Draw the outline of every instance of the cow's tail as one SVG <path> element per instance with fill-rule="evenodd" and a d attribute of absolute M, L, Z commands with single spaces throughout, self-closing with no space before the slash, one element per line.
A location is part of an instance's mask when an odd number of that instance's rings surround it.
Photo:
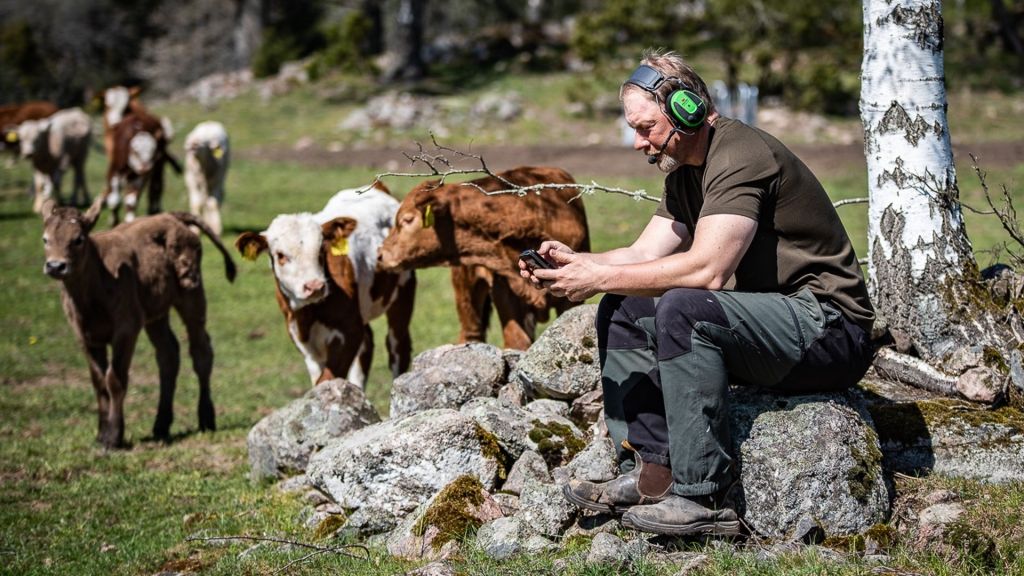
<path fill-rule="evenodd" d="M 165 151 L 165 155 L 169 164 L 170 164 L 172 168 L 178 175 L 182 174 L 183 170 L 179 161 L 170 151 Z"/>
<path fill-rule="evenodd" d="M 226 276 L 229 282 L 233 282 L 236 276 L 237 272 L 236 266 L 228 251 L 217 234 L 204 222 L 193 214 L 185 212 L 172 212 L 171 214 L 179 220 L 189 226 L 194 226 L 207 235 L 221 253 L 224 259 Z"/>

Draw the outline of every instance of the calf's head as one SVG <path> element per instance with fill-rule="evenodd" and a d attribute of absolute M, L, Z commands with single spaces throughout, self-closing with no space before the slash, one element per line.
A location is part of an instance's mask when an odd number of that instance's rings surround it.
<path fill-rule="evenodd" d="M 49 128 L 49 120 L 27 120 L 19 125 L 17 129 L 17 136 L 14 140 L 19 143 L 21 156 L 26 159 L 32 157 L 39 142 L 41 134 L 45 133 Z"/>
<path fill-rule="evenodd" d="M 403 270 L 438 265 L 446 263 L 455 264 L 458 256 L 454 235 L 453 205 L 458 201 L 453 185 L 439 185 L 437 180 L 422 183 L 409 192 L 397 210 L 394 225 L 381 246 L 378 263 L 381 270 Z"/>
<path fill-rule="evenodd" d="M 320 226 L 310 213 L 277 216 L 263 233 L 245 232 L 236 240 L 236 247 L 245 258 L 253 260 L 262 252 L 268 253 L 272 270 L 279 289 L 290 309 L 296 310 L 323 300 L 328 294 L 327 274 L 343 289 L 348 288 L 352 277 L 349 263 L 347 275 L 343 266 L 348 263 L 347 250 L 348 239 L 356 227 L 356 221 L 347 217 L 336 218 Z"/>
<path fill-rule="evenodd" d="M 57 207 L 55 202 L 48 200 L 42 206 L 44 225 L 43 240 L 45 255 L 44 273 L 55 279 L 63 279 L 79 273 L 87 260 L 89 247 L 88 235 L 96 221 L 102 207 L 102 199 L 98 198 L 84 214 L 75 208 L 67 207 Z"/>

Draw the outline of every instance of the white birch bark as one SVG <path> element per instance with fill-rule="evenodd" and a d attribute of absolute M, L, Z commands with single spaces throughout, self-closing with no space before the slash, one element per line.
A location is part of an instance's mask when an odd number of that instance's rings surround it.
<path fill-rule="evenodd" d="M 915 349 L 925 359 L 944 358 L 957 346 L 958 330 L 953 329 L 941 289 L 952 275 L 958 277 L 965 266 L 973 266 L 973 257 L 963 224 L 946 114 L 941 7 L 939 0 L 864 0 L 864 57 L 862 68 L 861 114 L 864 127 L 870 198 L 868 244 L 870 288 L 876 308 L 903 350 Z"/>
<path fill-rule="evenodd" d="M 994 302 L 986 284 L 980 280 L 962 216 L 947 120 L 943 52 L 941 0 L 863 0 L 864 50 L 860 107 L 864 131 L 870 201 L 868 239 L 870 291 L 879 319 L 893 335 L 898 351 L 914 353 L 932 367 L 953 376 L 956 390 L 963 396 L 987 402 L 997 401 L 1005 394 L 1009 372 L 1024 374 L 1024 360 L 1010 326 L 1020 322 L 1013 309 Z"/>

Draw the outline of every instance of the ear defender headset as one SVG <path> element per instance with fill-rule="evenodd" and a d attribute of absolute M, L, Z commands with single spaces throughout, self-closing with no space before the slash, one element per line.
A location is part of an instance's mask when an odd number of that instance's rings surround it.
<path fill-rule="evenodd" d="M 677 88 L 670 92 L 664 102 L 665 113 L 676 128 L 681 129 L 697 129 L 705 120 L 709 110 L 703 99 L 690 89 L 677 77 L 665 77 L 657 70 L 647 65 L 640 65 L 632 74 L 626 83 L 635 85 L 652 94 L 660 101 L 657 90 L 665 81 L 675 84 Z"/>

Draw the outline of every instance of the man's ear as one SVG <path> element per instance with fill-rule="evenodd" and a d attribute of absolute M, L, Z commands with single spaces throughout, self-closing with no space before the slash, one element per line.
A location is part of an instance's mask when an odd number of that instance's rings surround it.
<path fill-rule="evenodd" d="M 256 259 L 260 254 L 268 249 L 268 244 L 266 238 L 260 233 L 247 231 L 240 234 L 235 242 L 235 246 L 244 259 L 252 261 Z"/>
<path fill-rule="evenodd" d="M 346 255 L 348 252 L 348 239 L 357 227 L 357 221 L 349 217 L 340 217 L 327 222 L 322 225 L 322 231 L 325 245 L 327 246 L 329 255 L 334 256 Z"/>
<path fill-rule="evenodd" d="M 92 204 L 87 210 L 83 216 L 83 223 L 87 231 L 90 231 L 95 224 L 103 208 L 105 201 L 105 196 L 101 194 L 94 200 Z"/>

